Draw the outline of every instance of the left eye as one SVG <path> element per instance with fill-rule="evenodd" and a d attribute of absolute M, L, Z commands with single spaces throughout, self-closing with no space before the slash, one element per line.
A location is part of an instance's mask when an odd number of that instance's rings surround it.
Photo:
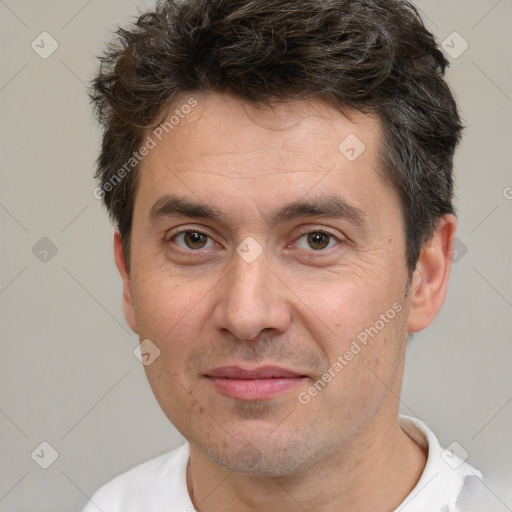
<path fill-rule="evenodd" d="M 300 240 L 305 239 L 308 246 L 316 251 L 320 251 L 329 248 L 329 241 L 335 241 L 339 242 L 335 236 L 330 233 L 322 231 L 314 231 L 303 234 L 299 239 Z M 306 249 L 308 247 L 300 247 Z"/>
<path fill-rule="evenodd" d="M 185 247 L 177 243 L 178 246 L 183 249 L 188 249 L 197 250 L 204 249 L 214 246 L 213 241 L 209 236 L 202 233 L 198 231 L 194 231 L 183 231 L 175 235 L 170 239 L 175 241 L 180 239 L 185 243 Z M 211 242 L 211 246 L 206 246 L 208 238 Z"/>

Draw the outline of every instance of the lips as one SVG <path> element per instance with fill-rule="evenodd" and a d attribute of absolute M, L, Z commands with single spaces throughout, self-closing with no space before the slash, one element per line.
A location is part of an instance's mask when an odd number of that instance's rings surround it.
<path fill-rule="evenodd" d="M 205 376 L 222 395 L 239 400 L 250 401 L 259 401 L 268 400 L 291 390 L 299 385 L 308 378 L 306 375 L 288 369 L 272 366 L 266 366 L 253 369 L 246 369 L 236 366 L 228 366 L 218 368 L 208 371 Z"/>
<path fill-rule="evenodd" d="M 303 377 L 305 376 L 296 372 L 278 367 L 268 366 L 257 368 L 253 370 L 244 369 L 236 366 L 227 366 L 212 370 L 207 373 L 208 377 L 220 378 L 239 379 L 247 380 L 281 378 L 288 378 Z"/>

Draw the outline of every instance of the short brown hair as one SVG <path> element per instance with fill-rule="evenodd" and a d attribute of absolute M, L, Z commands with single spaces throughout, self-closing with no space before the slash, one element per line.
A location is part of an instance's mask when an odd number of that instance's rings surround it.
<path fill-rule="evenodd" d="M 129 243 L 137 178 L 136 168 L 112 187 L 113 178 L 139 148 L 146 132 L 158 124 L 161 113 L 185 94 L 205 90 L 229 94 L 257 105 L 270 106 L 274 103 L 317 98 L 341 110 L 348 107 L 377 114 L 384 129 L 384 175 L 397 190 L 401 199 L 404 219 L 408 269 L 413 273 L 422 244 L 430 238 L 436 226 L 437 217 L 453 212 L 453 156 L 462 128 L 454 99 L 443 77 L 448 62 L 438 47 L 434 37 L 425 27 L 415 7 L 404 0 L 169 0 L 159 2 L 154 11 L 142 14 L 129 29 L 119 29 L 115 40 L 101 58 L 101 67 L 89 93 L 104 131 L 97 172 L 102 198 L 120 233 L 129 263 Z"/>

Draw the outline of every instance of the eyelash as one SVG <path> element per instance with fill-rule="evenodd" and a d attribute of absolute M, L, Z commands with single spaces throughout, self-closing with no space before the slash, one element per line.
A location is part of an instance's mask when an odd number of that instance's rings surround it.
<path fill-rule="evenodd" d="M 302 231 L 296 241 L 309 234 L 313 234 L 320 233 L 324 234 L 336 240 L 340 244 L 344 242 L 337 236 L 335 234 L 324 228 L 317 228 L 315 229 L 310 229 Z M 188 233 L 196 233 L 200 235 L 205 236 L 213 241 L 213 237 L 199 230 L 191 229 L 186 229 L 172 234 L 170 237 L 166 236 L 166 242 L 172 242 L 176 238 L 181 235 Z M 209 249 L 184 249 L 178 246 L 180 250 L 189 253 L 198 253 L 200 254 Z M 325 253 L 334 248 L 332 247 L 318 250 L 313 250 L 307 251 L 313 253 Z"/>

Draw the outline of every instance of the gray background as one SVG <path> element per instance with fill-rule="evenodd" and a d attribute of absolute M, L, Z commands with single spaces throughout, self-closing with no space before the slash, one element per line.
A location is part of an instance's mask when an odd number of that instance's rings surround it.
<path fill-rule="evenodd" d="M 112 229 L 99 201 L 93 197 L 93 175 L 100 135 L 90 111 L 84 85 L 94 76 L 97 56 L 118 24 L 124 24 L 152 2 L 81 0 L 0 0 L 0 30 L 2 61 L 0 74 L 1 152 L 0 225 L 2 242 L 0 282 L 2 353 L 0 359 L 0 512 L 77 511 L 100 485 L 131 466 L 177 446 L 182 440 L 161 412 L 147 384 L 142 366 L 132 353 L 138 341 L 124 321 L 121 304 L 121 284 L 112 257 Z M 402 400 L 402 412 L 422 418 L 437 434 L 444 447 L 455 441 L 469 454 L 469 462 L 483 470 L 489 487 L 512 511 L 512 371 L 512 274 L 512 182 L 511 163 L 512 73 L 511 0 L 417 1 L 428 27 L 457 54 L 463 49 L 463 42 L 451 33 L 458 31 L 470 47 L 454 59 L 448 75 L 461 109 L 467 129 L 457 156 L 458 251 L 444 308 L 433 325 L 413 337 L 409 349 Z M 60 47 L 44 60 L 30 46 L 44 30 L 50 33 Z M 47 470 L 35 463 L 51 462 L 51 449 L 37 447 L 46 440 L 59 455 Z M 45 51 L 51 46 L 46 38 Z"/>

